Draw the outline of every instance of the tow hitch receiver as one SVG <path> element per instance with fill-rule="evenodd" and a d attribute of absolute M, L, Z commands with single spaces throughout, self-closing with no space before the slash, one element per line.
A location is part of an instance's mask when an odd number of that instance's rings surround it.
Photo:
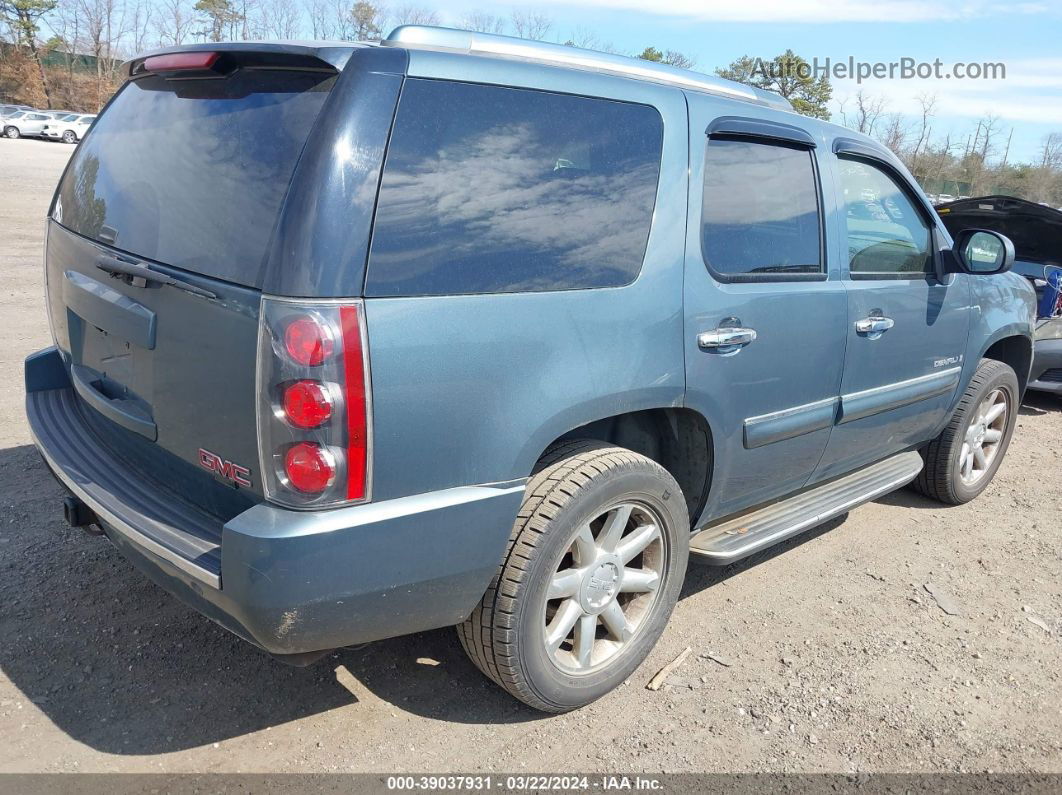
<path fill-rule="evenodd" d="M 74 496 L 68 496 L 63 501 L 63 516 L 70 526 L 80 528 L 96 535 L 102 534 L 102 530 L 98 524 L 98 520 L 94 512 L 81 500 Z"/>

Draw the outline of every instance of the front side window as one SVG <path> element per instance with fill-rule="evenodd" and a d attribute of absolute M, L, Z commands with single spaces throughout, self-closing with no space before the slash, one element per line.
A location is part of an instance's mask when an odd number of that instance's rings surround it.
<path fill-rule="evenodd" d="M 929 227 L 908 195 L 894 179 L 879 167 L 861 160 L 841 158 L 839 162 L 844 193 L 850 272 L 854 278 L 921 278 L 934 272 Z"/>
<path fill-rule="evenodd" d="M 811 151 L 805 147 L 740 139 L 710 138 L 706 149 L 702 207 L 702 249 L 706 263 L 715 275 L 724 280 L 761 280 L 822 273 L 821 226 L 817 183 Z"/>
<path fill-rule="evenodd" d="M 654 108 L 629 103 L 529 90 L 409 78 L 403 90 L 381 182 L 367 275 L 366 295 L 381 296 L 538 291 L 620 286 L 633 282 L 641 269 L 654 209 L 662 148 L 663 120 Z"/>

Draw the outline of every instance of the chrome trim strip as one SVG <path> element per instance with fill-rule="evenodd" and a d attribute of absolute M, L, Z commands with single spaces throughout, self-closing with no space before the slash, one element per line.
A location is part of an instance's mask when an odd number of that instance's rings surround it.
<path fill-rule="evenodd" d="M 783 418 L 795 415 L 800 413 L 835 404 L 838 402 L 839 398 L 832 397 L 796 406 L 778 411 L 747 418 L 744 421 L 746 425 Z"/>
<path fill-rule="evenodd" d="M 221 589 L 220 577 L 206 570 L 155 541 L 119 517 L 92 497 L 60 467 L 39 440 L 31 425 L 31 436 L 35 445 L 51 471 L 67 488 L 87 505 L 102 521 L 107 527 L 125 537 L 134 545 L 149 552 L 194 578 L 215 589 Z"/>
<path fill-rule="evenodd" d="M 842 400 L 870 396 L 911 385 L 914 385 L 939 379 L 943 380 L 944 376 L 958 375 L 961 371 L 962 367 L 955 367 L 935 373 L 932 373 L 902 381 L 842 395 Z"/>
<path fill-rule="evenodd" d="M 954 367 L 936 373 L 932 373 L 898 382 L 842 395 L 840 417 L 837 424 L 842 424 L 913 404 L 951 391 L 958 385 L 962 368 Z"/>
<path fill-rule="evenodd" d="M 744 448 L 752 449 L 831 427 L 836 423 L 839 397 L 832 397 L 762 415 L 751 417 L 744 420 Z"/>

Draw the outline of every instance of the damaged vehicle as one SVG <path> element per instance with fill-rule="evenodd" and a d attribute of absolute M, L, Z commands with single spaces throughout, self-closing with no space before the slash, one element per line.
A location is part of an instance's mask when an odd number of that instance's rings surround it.
<path fill-rule="evenodd" d="M 1033 285 L 1037 294 L 1037 315 L 1033 364 L 1028 388 L 1062 396 L 1062 211 L 1015 197 L 995 195 L 954 202 L 936 207 L 937 211 L 948 230 L 954 236 L 971 229 L 988 229 L 1006 235 L 1015 245 L 1014 271 L 1027 278 Z"/>
<path fill-rule="evenodd" d="M 563 713 L 622 686 L 654 648 L 677 602 L 690 559 L 726 567 L 908 484 L 946 505 L 970 502 L 990 485 L 1006 454 L 1030 371 L 1035 292 L 1012 268 L 1014 245 L 997 231 L 949 233 L 898 157 L 870 137 L 796 113 L 780 95 L 667 65 L 503 36 L 406 25 L 379 44 L 204 42 L 136 57 L 124 66 L 125 83 L 75 148 L 48 212 L 44 272 L 54 345 L 25 361 L 26 408 L 32 435 L 47 464 L 70 493 L 64 506 L 71 525 L 97 528 L 157 584 L 238 635 L 286 661 L 305 665 L 336 648 L 452 625 L 475 666 L 513 696 L 540 710 Z"/>

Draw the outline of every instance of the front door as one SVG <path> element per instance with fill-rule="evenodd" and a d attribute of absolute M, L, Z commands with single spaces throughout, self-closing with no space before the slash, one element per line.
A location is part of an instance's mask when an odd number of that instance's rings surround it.
<path fill-rule="evenodd" d="M 755 108 L 756 119 L 725 117 L 726 104 L 705 95 L 688 95 L 692 128 L 690 193 L 684 298 L 687 406 L 702 413 L 711 425 L 715 454 L 709 500 L 698 524 L 798 490 L 808 479 L 824 451 L 835 418 L 844 352 L 845 292 L 839 281 L 839 263 L 830 263 L 824 244 L 824 222 L 834 203 L 820 191 L 814 138 L 784 123 L 790 117 Z"/>
<path fill-rule="evenodd" d="M 969 286 L 966 276 L 950 274 L 939 279 L 933 217 L 906 179 L 887 162 L 840 154 L 833 163 L 840 194 L 844 199 L 844 244 L 848 254 L 844 281 L 848 302 L 847 341 L 838 423 L 814 480 L 824 480 L 921 443 L 935 435 L 945 423 L 959 383 L 969 326 Z"/>

